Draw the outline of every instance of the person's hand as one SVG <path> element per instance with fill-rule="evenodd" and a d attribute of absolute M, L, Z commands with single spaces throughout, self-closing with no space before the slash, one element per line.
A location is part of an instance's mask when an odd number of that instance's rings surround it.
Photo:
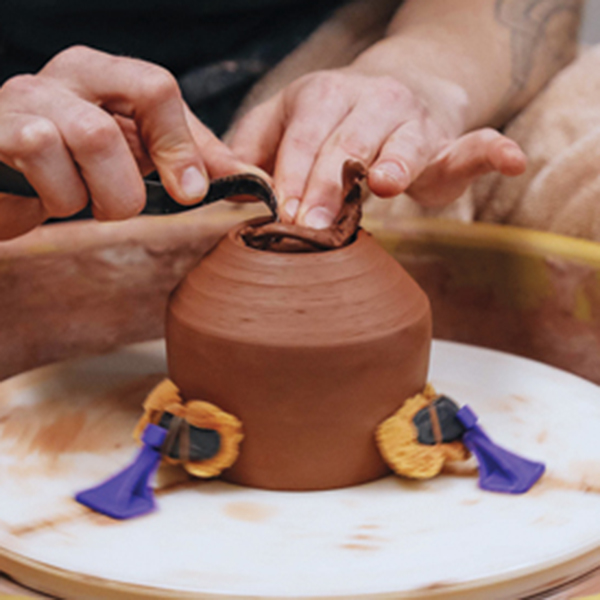
<path fill-rule="evenodd" d="M 22 172 L 39 195 L 39 199 L 0 194 L 0 239 L 8 239 L 31 229 L 49 217 L 67 217 L 83 209 L 91 198 L 94 215 L 103 220 L 128 218 L 138 213 L 144 206 L 146 193 L 141 176 L 156 169 L 169 194 L 182 204 L 193 204 L 202 199 L 208 189 L 208 179 L 237 171 L 243 168 L 229 149 L 193 116 L 182 99 L 176 80 L 167 70 L 153 64 L 130 58 L 117 57 L 84 47 L 73 47 L 58 54 L 36 75 L 20 75 L 8 80 L 0 89 L 0 161 Z"/>
<path fill-rule="evenodd" d="M 510 175 L 518 175 L 525 170 L 526 158 L 516 143 L 492 129 L 481 129 L 459 137 L 449 132 L 441 116 L 431 114 L 416 94 L 396 79 L 386 76 L 370 76 L 344 69 L 318 72 L 302 77 L 243 117 L 234 129 L 230 145 L 239 158 L 272 172 L 282 205 L 280 209 L 282 220 L 319 228 L 329 227 L 341 207 L 341 175 L 343 162 L 349 158 L 358 159 L 368 167 L 368 185 L 373 193 L 382 197 L 391 197 L 406 191 L 417 201 L 428 206 L 440 206 L 455 200 L 475 177 L 494 170 Z"/>

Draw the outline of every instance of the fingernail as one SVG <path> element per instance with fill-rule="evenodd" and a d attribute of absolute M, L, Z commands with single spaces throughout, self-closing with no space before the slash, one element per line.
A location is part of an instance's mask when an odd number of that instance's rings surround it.
<path fill-rule="evenodd" d="M 181 179 L 181 187 L 183 192 L 188 199 L 191 200 L 202 198 L 206 193 L 208 185 L 205 176 L 195 167 L 190 165 L 183 173 Z"/>
<path fill-rule="evenodd" d="M 330 227 L 333 222 L 334 216 L 328 209 L 321 207 L 317 207 L 310 210 L 306 215 L 304 219 L 305 226 L 315 229 L 324 229 Z"/>
<path fill-rule="evenodd" d="M 300 204 L 300 200 L 293 198 L 286 201 L 283 207 L 284 212 L 292 219 L 295 218 L 298 211 Z"/>
<path fill-rule="evenodd" d="M 514 146 L 510 145 L 503 148 L 503 153 L 505 158 L 512 161 L 518 161 L 522 160 L 524 156 L 521 150 Z"/>
<path fill-rule="evenodd" d="M 401 185 L 406 183 L 408 178 L 408 173 L 406 169 L 401 167 L 398 163 L 390 161 L 379 164 L 374 170 L 374 172 L 385 177 L 390 178 Z"/>

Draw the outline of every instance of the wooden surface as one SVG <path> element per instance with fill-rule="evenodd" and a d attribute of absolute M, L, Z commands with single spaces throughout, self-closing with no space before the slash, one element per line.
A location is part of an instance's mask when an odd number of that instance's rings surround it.
<path fill-rule="evenodd" d="M 600 572 L 595 571 L 585 576 L 556 590 L 547 592 L 542 595 L 532 597 L 532 599 L 561 600 L 573 600 L 593 595 L 600 594 Z M 2 599 L 2 594 L 16 597 L 33 598 L 51 598 L 50 596 L 44 595 L 23 587 L 4 576 L 0 575 L 0 600 Z"/>
<path fill-rule="evenodd" d="M 10 597 L 37 598 L 49 598 L 51 597 L 39 593 L 24 587 L 14 582 L 5 575 L 0 575 L 0 600 L 3 594 Z"/>
<path fill-rule="evenodd" d="M 593 595 L 600 594 L 600 574 L 596 571 L 584 577 L 577 581 L 552 591 L 546 592 L 542 595 L 532 597 L 532 600 L 572 600 L 581 599 Z M 43 595 L 27 588 L 25 588 L 12 581 L 5 576 L 0 575 L 0 600 L 2 600 L 2 594 L 14 597 L 33 598 L 51 598 L 51 596 Z"/>

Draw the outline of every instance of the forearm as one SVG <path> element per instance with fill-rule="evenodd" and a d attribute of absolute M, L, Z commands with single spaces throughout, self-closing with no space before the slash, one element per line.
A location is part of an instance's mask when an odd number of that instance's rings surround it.
<path fill-rule="evenodd" d="M 481 126 L 499 126 L 526 104 L 547 81 L 575 56 L 582 0 L 407 0 L 399 10 L 390 26 L 387 37 L 359 56 L 350 68 L 365 73 L 394 76 L 418 94 L 449 136 L 454 136 Z"/>

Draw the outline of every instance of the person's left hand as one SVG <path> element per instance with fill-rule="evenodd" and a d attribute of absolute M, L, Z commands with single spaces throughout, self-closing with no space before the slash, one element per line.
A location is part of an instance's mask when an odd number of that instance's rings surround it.
<path fill-rule="evenodd" d="M 348 157 L 362 161 L 368 169 L 368 185 L 373 193 L 382 197 L 391 197 L 406 191 L 418 202 L 427 206 L 442 206 L 456 199 L 475 177 L 494 170 L 509 175 L 518 175 L 525 170 L 526 158 L 516 143 L 489 127 L 460 136 L 449 134 L 443 115 L 430 114 L 425 104 L 411 89 L 392 77 L 365 75 L 348 69 L 314 72 L 302 77 L 261 105 L 254 108 L 235 126 L 230 145 L 239 158 L 273 173 L 281 204 L 280 211 L 283 222 L 294 222 L 318 229 L 328 227 L 338 213 L 342 203 L 341 180 L 342 165 Z M 447 106 L 452 110 L 450 97 Z"/>

